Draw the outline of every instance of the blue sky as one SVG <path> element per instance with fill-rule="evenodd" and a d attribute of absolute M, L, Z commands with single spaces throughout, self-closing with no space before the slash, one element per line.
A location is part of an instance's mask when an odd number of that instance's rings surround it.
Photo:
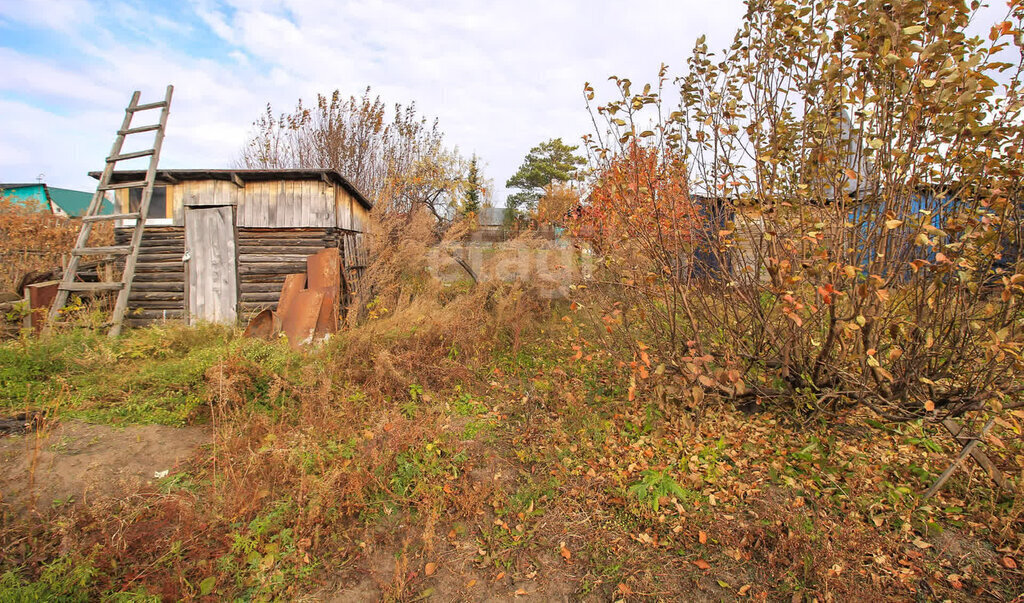
<path fill-rule="evenodd" d="M 712 48 L 727 45 L 744 10 L 739 0 L 703 1 L 636 0 L 628 3 L 587 0 L 537 0 L 493 1 L 453 0 L 336 2 L 321 0 L 194 0 L 190 1 L 0 0 L 0 182 L 33 181 L 41 173 L 51 185 L 89 190 L 96 185 L 85 173 L 101 168 L 132 90 L 141 89 L 144 99 L 157 100 L 168 82 L 176 85 L 161 167 L 230 167 L 249 133 L 251 123 L 270 101 L 278 112 L 336 88 L 348 96 L 370 86 L 388 103 L 415 101 L 424 114 L 438 117 L 450 143 L 467 155 L 476 152 L 486 163 L 486 174 L 498 184 L 495 202 L 504 200 L 503 185 L 532 145 L 553 136 L 575 141 L 591 127 L 582 96 L 584 81 L 603 82 L 614 73 L 638 82 L 653 78 L 661 62 L 681 66 L 698 35 L 708 34 Z"/>

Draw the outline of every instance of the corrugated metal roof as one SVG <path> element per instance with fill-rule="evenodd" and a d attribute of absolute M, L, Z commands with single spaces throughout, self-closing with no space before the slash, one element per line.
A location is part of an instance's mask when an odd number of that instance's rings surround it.
<path fill-rule="evenodd" d="M 327 169 L 267 169 L 263 170 L 247 169 L 161 169 L 156 172 L 157 183 L 164 185 L 186 180 L 216 180 L 231 181 L 235 176 L 242 181 L 298 180 L 327 179 L 341 186 L 367 209 L 372 209 L 373 204 L 343 176 L 338 171 Z M 145 180 L 145 170 L 114 171 L 112 181 L 113 183 Z M 101 171 L 88 172 L 91 177 L 99 179 Z"/>
<path fill-rule="evenodd" d="M 92 200 L 94 193 L 54 187 L 48 187 L 51 201 L 63 210 L 70 216 L 75 217 L 79 217 L 85 215 Z M 99 212 L 101 215 L 108 214 L 112 214 L 114 209 L 113 205 L 109 200 L 104 199 Z"/>

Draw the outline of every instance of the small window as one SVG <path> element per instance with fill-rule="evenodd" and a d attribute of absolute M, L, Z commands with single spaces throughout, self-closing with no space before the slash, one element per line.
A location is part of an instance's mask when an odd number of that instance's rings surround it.
<path fill-rule="evenodd" d="M 159 218 L 163 218 L 167 217 L 166 204 L 166 186 L 154 186 L 149 208 L 147 219 Z M 129 212 L 136 212 L 140 209 L 143 188 L 129 188 Z"/>

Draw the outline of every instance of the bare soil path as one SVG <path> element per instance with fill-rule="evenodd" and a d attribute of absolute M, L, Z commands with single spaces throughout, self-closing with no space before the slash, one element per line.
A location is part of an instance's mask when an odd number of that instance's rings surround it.
<path fill-rule="evenodd" d="M 0 437 L 0 501 L 10 504 L 17 510 L 44 509 L 55 504 L 121 496 L 143 485 L 158 480 L 157 476 L 173 468 L 210 440 L 209 430 L 199 427 L 179 428 L 155 425 L 139 425 L 116 427 L 69 421 L 33 433 Z"/>

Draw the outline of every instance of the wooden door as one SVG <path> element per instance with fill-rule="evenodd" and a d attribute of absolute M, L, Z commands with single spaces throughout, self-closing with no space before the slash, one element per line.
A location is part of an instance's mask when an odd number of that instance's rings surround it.
<path fill-rule="evenodd" d="M 233 325 L 237 320 L 238 287 L 234 211 L 234 206 L 214 206 L 210 207 L 185 207 L 185 246 L 188 259 L 188 304 L 187 308 L 191 322 L 204 321 Z"/>

